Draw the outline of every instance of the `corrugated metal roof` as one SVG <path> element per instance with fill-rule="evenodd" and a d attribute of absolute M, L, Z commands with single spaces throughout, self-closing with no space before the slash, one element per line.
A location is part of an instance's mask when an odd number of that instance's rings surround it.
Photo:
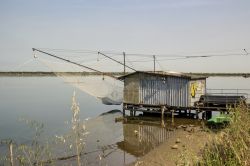
<path fill-rule="evenodd" d="M 207 79 L 208 77 L 196 75 L 189 75 L 191 76 L 191 80 L 196 80 Z"/>
<path fill-rule="evenodd" d="M 124 75 L 120 77 L 117 78 L 119 79 L 123 79 L 127 77 L 138 73 L 142 73 L 150 75 L 165 76 L 171 76 L 178 77 L 187 78 L 191 79 L 192 77 L 189 75 L 182 73 L 176 72 L 172 72 L 156 71 L 157 72 L 149 71 L 135 71 L 137 72 L 130 73 L 126 75 Z"/>

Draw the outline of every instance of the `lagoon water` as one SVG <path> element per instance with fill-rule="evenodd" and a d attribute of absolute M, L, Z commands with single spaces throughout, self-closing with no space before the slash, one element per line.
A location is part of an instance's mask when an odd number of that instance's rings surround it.
<path fill-rule="evenodd" d="M 97 149 L 101 146 L 113 144 L 122 140 L 123 138 L 122 123 L 115 123 L 115 117 L 122 116 L 119 112 L 114 114 L 99 116 L 103 113 L 115 109 L 121 110 L 121 106 L 110 106 L 104 105 L 97 99 L 85 93 L 74 88 L 68 84 L 64 83 L 60 78 L 54 77 L 0 77 L 0 140 L 11 139 L 18 143 L 28 143 L 32 138 L 34 134 L 34 130 L 20 119 L 30 120 L 34 120 L 44 124 L 44 137 L 51 137 L 55 135 L 62 135 L 68 132 L 70 126 L 66 123 L 71 121 L 72 114 L 71 107 L 73 91 L 76 90 L 76 97 L 80 107 L 80 118 L 83 120 L 87 118 L 86 125 L 86 129 L 90 134 L 87 136 L 86 151 L 93 151 Z M 108 157 L 115 159 L 104 161 L 110 163 L 107 165 L 117 165 L 113 163 L 124 162 L 122 158 L 116 156 L 120 156 L 121 150 L 117 150 Z M 134 157 L 127 155 L 126 162 L 134 161 Z M 0 145 L 0 149 L 4 149 L 3 145 Z M 95 160 L 95 156 L 89 159 Z"/>
<path fill-rule="evenodd" d="M 12 138 L 20 140 L 20 138 L 30 137 L 27 134 L 23 136 L 20 134 L 24 132 L 19 126 L 19 125 L 23 124 L 18 121 L 21 118 L 26 119 L 30 119 L 42 122 L 51 130 L 51 133 L 64 131 L 64 122 L 71 120 L 71 107 L 73 91 L 76 90 L 76 96 L 80 106 L 81 111 L 80 114 L 81 118 L 84 119 L 90 117 L 95 117 L 104 112 L 109 111 L 113 109 L 120 109 L 120 106 L 107 106 L 102 104 L 95 98 L 75 89 L 69 85 L 63 82 L 60 78 L 54 77 L 0 77 L 0 132 L 1 130 L 0 138 Z"/>
<path fill-rule="evenodd" d="M 70 126 L 66 123 L 71 121 L 72 114 L 71 107 L 73 91 L 76 90 L 76 97 L 80 107 L 80 117 L 82 120 L 89 119 L 86 123 L 86 130 L 90 133 L 86 138 L 86 143 L 85 152 L 93 152 L 86 156 L 88 165 L 95 165 L 100 164 L 99 156 L 104 151 L 97 151 L 104 147 L 110 145 L 120 145 L 124 140 L 124 127 L 122 123 L 115 123 L 115 118 L 121 116 L 120 111 L 112 114 L 100 115 L 103 113 L 113 110 L 121 110 L 121 106 L 110 106 L 104 105 L 96 98 L 74 88 L 59 78 L 55 77 L 0 77 L 0 140 L 11 139 L 18 143 L 28 143 L 32 138 L 34 131 L 20 119 L 33 120 L 43 123 L 45 131 L 43 135 L 48 138 L 57 135 L 61 135 L 68 132 Z M 134 161 L 138 157 L 132 153 L 130 153 L 122 148 L 112 148 L 103 153 L 107 154 L 106 158 L 102 160 L 102 164 L 115 165 L 120 165 L 127 164 Z M 207 82 L 207 88 L 231 88 L 250 89 L 250 79 L 240 78 L 209 78 Z M 6 146 L 0 144 L 0 156 L 6 151 Z"/>

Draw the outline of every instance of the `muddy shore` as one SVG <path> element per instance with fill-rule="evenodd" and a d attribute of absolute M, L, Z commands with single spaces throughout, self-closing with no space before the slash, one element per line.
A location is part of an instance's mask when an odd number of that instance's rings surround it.
<path fill-rule="evenodd" d="M 193 162 L 198 160 L 204 147 L 215 135 L 215 133 L 211 133 L 204 130 L 201 126 L 185 125 L 186 126 L 180 125 L 182 126 L 178 126 L 175 132 L 174 136 L 173 136 L 164 142 L 164 143 L 152 150 L 144 156 L 139 159 L 135 162 L 131 164 L 130 165 L 130 166 L 134 165 L 135 166 L 167 166 L 186 165 L 184 164 L 192 165 Z"/>

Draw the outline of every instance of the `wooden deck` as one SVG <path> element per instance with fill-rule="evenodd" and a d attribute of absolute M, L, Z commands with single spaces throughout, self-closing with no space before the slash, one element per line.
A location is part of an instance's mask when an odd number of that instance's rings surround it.
<path fill-rule="evenodd" d="M 230 108 L 224 107 L 193 107 L 195 106 L 189 107 L 177 107 L 165 105 L 153 105 L 137 104 L 123 103 L 123 115 L 125 116 L 126 111 L 128 111 L 130 112 L 130 116 L 134 116 L 139 112 L 146 114 L 154 114 L 168 115 L 185 117 L 199 119 L 199 118 L 203 119 L 207 119 L 211 118 L 212 114 L 212 112 L 216 111 L 217 112 L 221 112 L 226 114 L 228 113 Z"/>

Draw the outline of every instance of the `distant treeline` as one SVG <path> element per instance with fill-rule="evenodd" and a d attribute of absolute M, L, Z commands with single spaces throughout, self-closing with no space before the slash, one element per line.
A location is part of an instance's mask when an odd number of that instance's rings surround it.
<path fill-rule="evenodd" d="M 1 73 L 0 71 L 0 76 L 22 76 L 27 77 L 36 76 L 40 77 L 44 76 L 48 76 L 52 77 L 57 75 L 57 74 L 61 75 L 76 76 L 97 75 L 109 75 L 120 76 L 125 74 L 122 72 L 105 72 L 102 74 L 103 73 L 93 72 L 59 72 L 53 73 L 55 72 L 34 71 L 35 72 L 27 71 L 2 71 Z M 193 73 L 189 72 L 191 73 L 183 73 L 189 75 L 194 75 L 208 77 L 243 77 L 247 78 L 250 77 L 250 73 Z M 128 74 L 129 74 L 129 72 L 125 73 Z"/>

